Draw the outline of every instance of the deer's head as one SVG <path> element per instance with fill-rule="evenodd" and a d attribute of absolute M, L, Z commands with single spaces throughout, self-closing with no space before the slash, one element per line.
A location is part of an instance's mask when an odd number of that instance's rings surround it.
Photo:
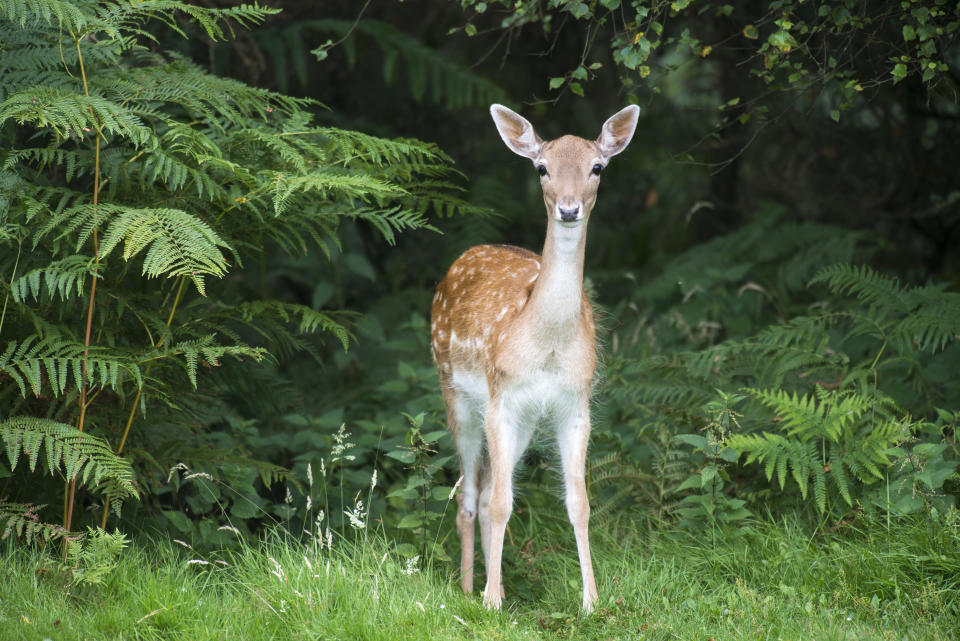
<path fill-rule="evenodd" d="M 623 151 L 632 138 L 638 121 L 639 107 L 631 105 L 616 113 L 605 122 L 597 139 L 593 141 L 570 135 L 546 142 L 540 138 L 529 121 L 505 106 L 494 104 L 489 108 L 496 127 L 507 147 L 519 155 L 530 159 L 539 174 L 548 216 L 565 225 L 578 225 L 587 221 L 596 199 L 600 174 L 613 156 Z"/>

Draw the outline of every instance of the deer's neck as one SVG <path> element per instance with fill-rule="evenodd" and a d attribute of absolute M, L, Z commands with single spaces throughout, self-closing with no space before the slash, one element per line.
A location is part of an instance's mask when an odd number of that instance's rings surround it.
<path fill-rule="evenodd" d="M 564 328 L 575 328 L 582 314 L 583 271 L 586 231 L 585 222 L 573 227 L 564 226 L 550 217 L 548 223 L 546 238 L 542 253 L 540 274 L 524 312 L 531 315 L 530 321 L 545 333 L 563 333 Z"/>

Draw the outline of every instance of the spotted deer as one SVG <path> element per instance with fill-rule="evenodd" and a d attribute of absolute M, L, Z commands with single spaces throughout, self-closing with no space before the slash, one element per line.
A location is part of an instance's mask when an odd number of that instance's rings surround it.
<path fill-rule="evenodd" d="M 440 377 L 448 424 L 459 454 L 462 484 L 456 521 L 461 544 L 461 588 L 469 594 L 473 589 L 475 519 L 478 515 L 487 578 L 483 600 L 488 607 L 499 609 L 504 595 L 501 570 L 503 539 L 513 500 L 512 475 L 538 424 L 547 420 L 553 427 L 561 461 L 567 509 L 575 534 L 583 583 L 582 610 L 592 612 L 597 596 L 588 539 L 589 506 L 585 483 L 585 463 L 590 427 L 589 397 L 596 364 L 595 332 L 592 308 L 583 290 L 583 267 L 587 224 L 596 198 L 600 174 L 611 158 L 625 149 L 634 134 L 640 108 L 631 104 L 606 121 L 596 142 L 569 135 L 545 143 L 525 118 L 497 103 L 489 109 L 500 136 L 510 150 L 531 160 L 539 174 L 547 216 L 546 238 L 541 256 L 516 246 L 480 245 L 467 250 L 453 264 L 436 289 L 431 311 L 432 354 Z"/>

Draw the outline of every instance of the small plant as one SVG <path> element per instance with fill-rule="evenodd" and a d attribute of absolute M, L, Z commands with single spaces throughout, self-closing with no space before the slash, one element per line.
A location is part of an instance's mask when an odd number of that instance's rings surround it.
<path fill-rule="evenodd" d="M 101 529 L 88 528 L 86 534 L 74 540 L 68 551 L 67 562 L 61 569 L 71 574 L 74 585 L 82 585 L 89 586 L 102 584 L 109 574 L 115 570 L 120 562 L 120 556 L 129 543 L 125 535 L 116 529 L 112 534 Z"/>
<path fill-rule="evenodd" d="M 388 493 L 388 500 L 393 498 L 395 507 L 403 506 L 405 512 L 395 526 L 406 533 L 406 542 L 399 545 L 398 550 L 408 558 L 418 554 L 421 559 L 426 559 L 428 554 L 442 560 L 450 559 L 439 539 L 439 526 L 452 499 L 456 488 L 437 484 L 446 464 L 453 458 L 453 454 L 437 456 L 439 441 L 450 438 L 446 430 L 422 432 L 425 414 L 421 413 L 415 416 L 405 415 L 409 423 L 404 446 L 387 453 L 387 456 L 403 463 L 409 472 L 405 484 Z"/>
<path fill-rule="evenodd" d="M 938 409 L 936 422 L 924 422 L 918 426 L 912 438 L 889 451 L 894 463 L 885 471 L 884 483 L 871 494 L 871 504 L 891 514 L 907 514 L 925 510 L 938 510 L 945 513 L 955 506 L 954 497 L 946 492 L 952 478 L 954 485 L 959 481 L 960 452 L 957 441 L 957 430 L 960 425 L 960 413 Z"/>
<path fill-rule="evenodd" d="M 714 533 L 717 526 L 729 526 L 750 516 L 751 512 L 745 507 L 746 500 L 733 498 L 724 492 L 725 485 L 731 482 L 727 467 L 739 460 L 739 453 L 729 445 L 730 436 L 734 429 L 738 428 L 741 415 L 732 408 L 745 398 L 741 395 L 729 395 L 717 389 L 719 398 L 706 404 L 707 422 L 702 430 L 703 434 L 679 434 L 674 438 L 677 442 L 690 446 L 693 453 L 702 456 L 703 463 L 699 470 L 692 474 L 677 488 L 678 492 L 686 490 L 692 492 L 679 502 L 676 511 L 680 518 L 680 525 L 689 527 L 698 524 L 707 524 Z"/>

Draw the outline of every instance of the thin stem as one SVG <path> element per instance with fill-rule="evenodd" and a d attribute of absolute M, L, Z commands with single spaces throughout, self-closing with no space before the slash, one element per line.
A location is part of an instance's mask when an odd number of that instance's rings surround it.
<path fill-rule="evenodd" d="M 91 287 L 87 315 L 83 357 L 81 371 L 80 410 L 77 426 L 80 432 L 84 431 L 87 406 L 87 363 L 91 338 L 97 281 L 96 268 L 99 262 L 98 224 L 98 211 L 100 184 L 101 139 L 102 135 L 100 124 L 91 106 L 90 111 L 96 127 L 94 180 L 93 197 L 93 236 L 95 269 L 91 277 Z M 69 482 L 68 495 L 65 499 L 64 528 L 69 532 L 71 528 L 75 501 L 77 479 L 75 474 Z M 71 34 L 75 41 L 85 97 L 90 98 L 80 40 L 75 34 Z M 66 560 L 69 545 L 68 538 L 64 538 L 63 555 Z"/>
<path fill-rule="evenodd" d="M 873 370 L 877 365 L 887 345 L 887 341 L 885 340 L 877 354 L 874 360 L 871 364 L 870 369 Z"/>
<path fill-rule="evenodd" d="M 125 425 L 121 440 L 116 452 L 118 456 L 122 453 L 141 399 L 143 389 L 142 384 L 136 395 Z M 167 329 L 171 326 L 174 315 L 180 301 L 186 280 L 186 276 L 181 276 L 180 281 L 166 324 Z M 111 496 L 108 494 L 105 501 L 104 509 L 101 521 L 101 528 L 106 529 L 107 518 L 108 519 Z M 161 336 L 156 346 L 159 349 L 163 344 L 168 334 Z M 148 376 L 153 363 L 152 362 L 147 365 L 145 372 L 144 377 Z"/>
<path fill-rule="evenodd" d="M 663 524 L 662 516 L 663 514 L 663 506 L 664 488 L 666 472 L 670 450 L 670 443 L 669 438 L 665 445 L 665 448 L 659 481 L 658 496 L 658 522 L 662 528 Z"/>
<path fill-rule="evenodd" d="M 355 20 L 340 40 L 333 43 L 326 47 L 326 50 L 331 49 L 341 44 L 350 36 L 357 26 L 361 19 L 363 14 L 371 2 L 371 0 L 367 0 L 360 10 Z"/>
<path fill-rule="evenodd" d="M 18 239 L 18 250 L 11 276 L 10 283 L 10 287 L 12 288 L 18 266 L 22 248 L 22 239 Z M 5 295 L 2 311 L 0 314 L 0 333 L 2 330 L 10 294 L 9 290 L 6 296 Z"/>

